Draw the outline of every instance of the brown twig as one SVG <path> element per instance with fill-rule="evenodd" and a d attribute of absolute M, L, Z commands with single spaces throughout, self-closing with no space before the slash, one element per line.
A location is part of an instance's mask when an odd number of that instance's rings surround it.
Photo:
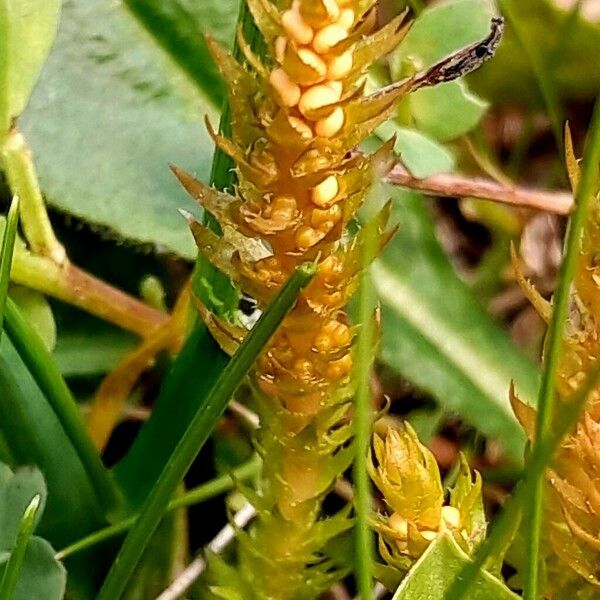
<path fill-rule="evenodd" d="M 532 208 L 562 215 L 569 214 L 573 207 L 573 197 L 571 193 L 542 190 L 515 186 L 511 187 L 502 185 L 491 180 L 482 178 L 471 178 L 459 175 L 449 174 L 440 174 L 421 179 L 412 176 L 403 166 L 398 164 L 392 170 L 386 178 L 389 183 L 421 191 L 433 196 L 464 197 L 474 197 L 522 207 Z"/>

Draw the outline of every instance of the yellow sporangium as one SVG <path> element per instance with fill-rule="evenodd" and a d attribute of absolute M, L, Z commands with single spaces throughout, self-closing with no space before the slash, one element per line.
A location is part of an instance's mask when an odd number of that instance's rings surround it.
<path fill-rule="evenodd" d="M 481 494 L 481 479 L 478 473 L 472 474 L 464 457 L 460 457 L 460 468 L 456 483 L 450 494 L 449 501 L 445 502 L 438 465 L 431 451 L 421 444 L 416 434 L 408 423 L 402 430 L 388 428 L 383 438 L 376 434 L 373 439 L 373 454 L 369 470 L 372 480 L 382 494 L 387 510 L 378 516 L 375 526 L 379 534 L 379 549 L 382 556 L 388 563 L 403 572 L 408 570 L 440 532 L 450 531 L 457 543 L 468 553 L 485 537 L 486 525 Z"/>

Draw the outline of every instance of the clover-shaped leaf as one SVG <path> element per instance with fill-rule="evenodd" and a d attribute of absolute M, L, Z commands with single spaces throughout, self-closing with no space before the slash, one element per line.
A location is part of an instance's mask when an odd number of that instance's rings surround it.
<path fill-rule="evenodd" d="M 42 515 L 47 494 L 46 487 L 42 474 L 37 468 L 24 467 L 13 473 L 6 465 L 0 463 L 0 581 L 2 581 L 12 553 L 15 549 L 24 516 L 33 499 L 38 497 L 40 502 L 35 513 L 34 528 Z M 47 600 L 60 600 L 64 595 L 66 580 L 66 573 L 63 567 L 54 557 L 54 551 L 48 542 L 35 536 L 28 540 L 14 591 L 13 600 L 30 600 L 34 598 L 43 598 Z"/>

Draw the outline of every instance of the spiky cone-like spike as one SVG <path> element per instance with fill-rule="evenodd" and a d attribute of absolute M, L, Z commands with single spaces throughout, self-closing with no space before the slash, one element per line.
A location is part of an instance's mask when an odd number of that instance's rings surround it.
<path fill-rule="evenodd" d="M 221 597 L 266 600 L 313 600 L 345 574 L 322 550 L 330 539 L 351 526 L 347 510 L 325 520 L 320 515 L 321 500 L 352 460 L 350 413 L 353 391 L 351 350 L 354 333 L 343 309 L 356 287 L 361 261 L 362 235 L 350 236 L 346 227 L 354 218 L 374 180 L 385 175 L 393 164 L 393 140 L 372 156 L 355 153 L 356 146 L 390 115 L 397 101 L 407 92 L 409 83 L 364 98 L 360 79 L 372 62 L 391 51 L 403 37 L 402 17 L 395 20 L 382 31 L 368 36 L 374 23 L 373 0 L 293 0 L 280 10 L 269 0 L 247 0 L 248 6 L 266 42 L 270 55 L 262 63 L 239 33 L 237 42 L 248 63 L 244 67 L 212 40 L 207 40 L 229 89 L 232 135 L 228 139 L 208 128 L 217 146 L 235 161 L 238 180 L 234 196 L 215 191 L 178 169 L 173 170 L 184 186 L 220 224 L 221 236 L 186 215 L 201 253 L 246 293 L 256 299 L 259 309 L 267 305 L 298 264 L 314 260 L 319 270 L 260 358 L 250 382 L 261 424 L 255 443 L 265 462 L 259 492 L 244 491 L 259 513 L 255 524 L 247 533 L 239 532 L 238 557 L 235 569 L 219 563 L 214 594 Z M 229 323 L 201 308 L 205 321 L 226 352 L 233 352 L 246 333 L 239 323 Z M 382 247 L 394 231 L 387 227 L 388 205 L 374 219 Z"/>
<path fill-rule="evenodd" d="M 439 469 L 433 454 L 422 444 L 409 424 L 405 424 L 404 430 L 388 429 L 383 438 L 376 434 L 373 439 L 373 450 L 369 470 L 371 478 L 383 497 L 387 511 L 378 516 L 375 526 L 379 534 L 379 548 L 381 556 L 392 566 L 403 572 L 408 570 L 440 532 L 449 531 L 465 551 L 470 552 L 485 535 L 486 526 L 481 493 L 481 478 L 477 472 L 473 476 L 465 459 L 461 456 L 460 468 L 456 484 L 450 494 L 449 502 L 445 502 Z"/>
<path fill-rule="evenodd" d="M 553 600 L 572 599 L 574 588 L 579 590 L 576 598 L 598 598 L 600 582 L 600 388 L 590 392 L 581 418 L 574 428 L 565 438 L 556 452 L 552 463 L 553 467 L 547 471 L 545 498 L 545 533 L 548 543 L 542 546 L 546 551 L 546 593 Z M 597 198 L 590 208 L 582 238 L 577 266 L 572 287 L 570 312 L 563 342 L 564 346 L 557 374 L 557 391 L 560 402 L 569 403 L 586 380 L 600 354 L 600 265 L 597 252 L 600 247 L 600 203 Z M 535 410 L 523 404 L 511 389 L 511 400 L 516 415 L 530 438 L 534 436 Z M 579 177 L 577 162 L 572 153 L 572 144 L 567 130 L 567 163 L 571 182 L 576 183 Z"/>

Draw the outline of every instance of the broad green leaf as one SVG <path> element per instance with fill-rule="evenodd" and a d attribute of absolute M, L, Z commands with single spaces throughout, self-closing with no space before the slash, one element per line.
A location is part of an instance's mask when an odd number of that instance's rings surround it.
<path fill-rule="evenodd" d="M 485 113 L 488 104 L 470 92 L 463 81 L 454 81 L 419 90 L 410 95 L 408 99 L 411 114 L 418 129 L 423 132 L 442 142 L 450 141 L 466 133 L 475 127 Z"/>
<path fill-rule="evenodd" d="M 23 515 L 33 497 L 40 495 L 41 502 L 34 525 L 39 522 L 39 517 L 43 514 L 47 493 L 45 482 L 42 473 L 35 467 L 23 467 L 18 469 L 13 473 L 5 464 L 0 464 L 2 471 L 0 475 L 0 550 L 10 550 L 16 541 L 17 535 Z"/>
<path fill-rule="evenodd" d="M 491 319 L 467 287 L 457 276 L 435 237 L 433 224 L 420 197 L 414 193 L 391 188 L 387 192 L 394 200 L 393 218 L 401 225 L 398 233 L 372 268 L 373 278 L 382 306 L 382 334 L 381 361 L 436 397 L 444 408 L 455 413 L 489 437 L 499 440 L 511 459 L 520 463 L 525 438 L 512 413 L 508 397 L 510 381 L 514 380 L 517 391 L 526 403 L 535 404 L 538 376 L 536 368 L 522 353 L 513 346 L 504 332 Z"/>
<path fill-rule="evenodd" d="M 134 336 L 112 328 L 107 328 L 95 333 L 92 339 L 85 331 L 79 332 L 69 332 L 59 335 L 53 355 L 56 362 L 63 376 L 67 378 L 80 377 L 95 377 L 110 372 L 127 353 L 134 350 L 137 344 L 137 340 Z"/>
<path fill-rule="evenodd" d="M 89 0 L 72 0 L 64 4 L 60 29 L 54 49 L 20 125 L 34 152 L 42 189 L 51 206 L 129 240 L 157 245 L 162 249 L 192 259 L 196 254 L 192 238 L 177 208 L 199 213 L 198 205 L 187 195 L 168 169 L 171 162 L 204 179 L 208 176 L 213 149 L 203 122 L 205 114 L 215 123 L 219 112 L 209 99 L 214 81 L 190 76 L 191 63 L 197 64 L 194 53 L 201 57 L 205 51 L 201 32 L 213 24 L 213 15 L 221 23 L 229 6 L 231 22 L 235 21 L 235 7 L 226 1 L 215 10 L 216 2 L 188 2 L 180 6 L 196 7 L 192 10 L 174 10 L 159 24 L 149 12 L 143 24 L 136 16 L 142 9 L 141 2 L 135 2 L 135 11 L 127 9 L 124 3 Z M 163 4 L 175 7 L 178 2 L 147 3 L 155 11 L 167 11 Z M 192 48 L 193 31 L 197 31 L 198 48 Z M 161 25 L 160 38 L 151 34 Z M 172 44 L 177 45 L 178 55 L 173 54 Z M 188 67 L 181 63 L 189 54 Z"/>
<path fill-rule="evenodd" d="M 42 498 L 40 494 L 36 494 L 31 500 L 22 516 L 18 533 L 15 543 L 12 547 L 4 566 L 4 571 L 0 579 L 0 598 L 10 600 L 14 597 L 17 584 L 24 570 L 24 560 L 28 545 L 31 539 Z"/>
<path fill-rule="evenodd" d="M 496 12 L 492 0 L 453 0 L 436 4 L 421 13 L 391 58 L 391 67 L 394 78 L 398 79 L 402 74 L 406 64 L 411 65 L 418 70 L 425 69 L 443 58 L 468 45 L 486 37 L 490 30 L 490 21 Z"/>
<path fill-rule="evenodd" d="M 180 67 L 216 106 L 220 107 L 224 99 L 225 88 L 204 39 L 208 30 L 222 45 L 229 46 L 234 38 L 235 30 L 235 17 L 238 12 L 239 0 L 204 0 L 200 2 L 193 0 L 125 0 L 124 3 L 140 22 Z"/>
<path fill-rule="evenodd" d="M 116 508 L 118 493 L 110 475 L 98 454 L 88 433 L 76 403 L 49 352 L 40 338 L 23 316 L 12 300 L 8 299 L 6 310 L 6 328 L 7 334 L 29 372 L 43 394 L 46 402 L 58 419 L 61 427 L 71 443 L 88 475 L 96 496 L 106 514 Z"/>
<path fill-rule="evenodd" d="M 395 150 L 404 166 L 416 177 L 423 178 L 436 174 L 450 172 L 454 170 L 455 163 L 454 158 L 450 151 L 425 134 L 409 128 L 399 126 L 393 119 L 377 128 L 377 136 L 383 140 L 387 140 L 396 135 Z"/>
<path fill-rule="evenodd" d="M 469 557 L 460 549 L 449 534 L 442 534 L 432 543 L 410 571 L 394 595 L 393 600 L 448 600 L 446 594 L 455 578 L 469 561 Z M 468 594 L 464 596 L 464 600 L 517 600 L 519 597 L 508 589 L 503 583 L 485 571 L 481 571 Z"/>
<path fill-rule="evenodd" d="M 78 377 L 96 377 L 111 371 L 127 353 L 134 350 L 140 342 L 135 336 L 95 319 L 79 318 L 78 314 L 73 325 L 61 321 L 53 356 L 63 376 L 67 378 Z"/>
<path fill-rule="evenodd" d="M 14 589 L 13 600 L 29 600 L 33 598 L 42 598 L 50 600 L 59 600 L 63 597 L 66 583 L 66 572 L 60 563 L 54 559 L 54 549 L 43 539 L 31 536 L 43 512 L 46 501 L 47 492 L 43 476 L 38 469 L 29 467 L 19 469 L 13 473 L 6 465 L 0 464 L 0 579 L 3 585 L 0 594 L 7 592 L 6 585 L 10 589 Z M 7 566 L 10 560 L 14 569 L 15 552 L 20 554 L 18 569 L 11 571 L 12 577 L 16 578 L 16 586 L 5 579 Z M 24 523 L 24 515 L 36 497 L 40 500 L 35 512 L 29 511 L 28 523 Z M 29 531 L 23 531 L 25 525 Z"/>
<path fill-rule="evenodd" d="M 59 19 L 61 0 L 0 0 L 0 140 L 4 137 L 13 119 L 19 116 L 24 109 L 54 40 Z"/>
<path fill-rule="evenodd" d="M 15 303 L 27 321 L 40 337 L 44 343 L 45 346 L 50 352 L 55 348 L 57 336 L 56 325 L 50 305 L 47 299 L 40 293 L 25 287 L 19 286 L 12 286 L 10 290 L 10 297 Z"/>
<path fill-rule="evenodd" d="M 34 599 L 55 600 L 60 600 L 64 597 L 67 575 L 63 566 L 55 560 L 53 547 L 45 540 L 39 537 L 32 537 L 26 549 L 22 570 L 14 592 L 13 600 L 30 600 Z M 0 573 L 2 573 L 9 554 L 0 552 Z"/>
<path fill-rule="evenodd" d="M 8 336 L 3 336 L 0 347 L 0 428 L 17 465 L 36 465 L 43 474 L 49 489 L 48 503 L 40 527 L 41 534 L 59 547 L 65 545 L 103 523 L 100 510 L 82 466 L 55 415 L 17 353 Z"/>

